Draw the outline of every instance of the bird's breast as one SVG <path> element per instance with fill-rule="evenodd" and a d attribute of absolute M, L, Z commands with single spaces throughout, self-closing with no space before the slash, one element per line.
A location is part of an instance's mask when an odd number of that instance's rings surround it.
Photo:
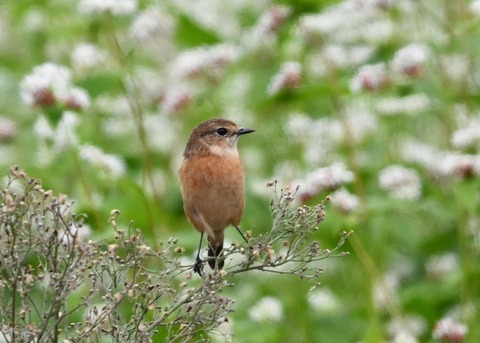
<path fill-rule="evenodd" d="M 183 188 L 186 185 L 198 190 L 207 191 L 212 189 L 218 192 L 238 192 L 241 187 L 243 191 L 244 179 L 244 172 L 242 163 L 238 156 L 216 156 L 194 157 L 185 159 L 180 170 L 180 176 Z"/>
<path fill-rule="evenodd" d="M 208 155 L 200 157 L 193 156 L 184 160 L 179 173 L 182 186 L 182 190 L 185 208 L 190 208 L 205 217 L 207 222 L 214 230 L 223 229 L 230 224 L 237 225 L 240 221 L 243 211 L 245 194 L 244 185 L 244 173 L 242 164 L 239 158 L 234 156 L 225 157 Z"/>

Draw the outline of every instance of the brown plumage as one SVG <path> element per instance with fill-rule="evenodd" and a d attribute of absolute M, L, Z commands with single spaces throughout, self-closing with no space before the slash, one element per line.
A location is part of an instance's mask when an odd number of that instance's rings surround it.
<path fill-rule="evenodd" d="M 244 169 L 237 150 L 237 142 L 240 135 L 250 133 L 255 130 L 239 128 L 234 122 L 224 119 L 215 118 L 206 121 L 195 127 L 190 136 L 184 154 L 184 159 L 179 171 L 185 214 L 192 225 L 200 232 L 207 235 L 209 249 L 208 256 L 212 257 L 207 261 L 213 270 L 217 264 L 218 269 L 222 269 L 224 260 L 218 260 L 222 255 L 224 236 L 224 231 L 228 226 L 232 225 L 238 229 L 243 213 L 245 201 Z M 197 260 L 193 270 L 200 273 L 201 261 L 197 253 Z"/>

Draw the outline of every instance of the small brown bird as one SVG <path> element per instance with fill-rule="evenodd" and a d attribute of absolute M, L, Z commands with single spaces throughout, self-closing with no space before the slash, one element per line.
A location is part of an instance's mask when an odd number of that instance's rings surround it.
<path fill-rule="evenodd" d="M 193 129 L 184 152 L 184 159 L 179 171 L 179 175 L 182 191 L 184 210 L 189 221 L 201 234 L 194 271 L 201 275 L 202 260 L 200 258 L 200 251 L 204 232 L 207 236 L 208 244 L 208 263 L 212 269 L 222 269 L 225 261 L 217 259 L 222 256 L 224 237 L 224 231 L 229 225 L 233 225 L 246 241 L 239 228 L 245 205 L 245 184 L 244 169 L 238 153 L 237 146 L 238 138 L 242 135 L 254 132 L 254 130 L 240 127 L 230 120 L 215 118 L 203 122 Z"/>

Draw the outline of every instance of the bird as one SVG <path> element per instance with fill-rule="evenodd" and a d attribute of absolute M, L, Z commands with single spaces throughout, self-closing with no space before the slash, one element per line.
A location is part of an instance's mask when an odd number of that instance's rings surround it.
<path fill-rule="evenodd" d="M 179 170 L 179 177 L 182 195 L 184 212 L 188 220 L 201 235 L 193 271 L 202 276 L 203 261 L 200 257 L 203 235 L 207 235 L 208 247 L 208 263 L 212 270 L 220 270 L 224 267 L 223 254 L 224 231 L 227 227 L 234 226 L 246 242 L 247 240 L 239 227 L 243 215 L 245 204 L 245 181 L 244 168 L 237 149 L 237 143 L 240 136 L 254 132 L 253 129 L 240 127 L 232 121 L 220 118 L 214 118 L 202 122 L 193 129 L 189 137 L 183 156 L 183 161 Z"/>

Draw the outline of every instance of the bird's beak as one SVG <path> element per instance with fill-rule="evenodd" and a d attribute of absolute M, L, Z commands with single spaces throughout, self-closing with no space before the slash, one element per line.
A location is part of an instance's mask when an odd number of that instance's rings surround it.
<path fill-rule="evenodd" d="M 255 132 L 255 130 L 248 128 L 241 128 L 237 131 L 237 135 L 242 135 L 250 133 Z"/>

